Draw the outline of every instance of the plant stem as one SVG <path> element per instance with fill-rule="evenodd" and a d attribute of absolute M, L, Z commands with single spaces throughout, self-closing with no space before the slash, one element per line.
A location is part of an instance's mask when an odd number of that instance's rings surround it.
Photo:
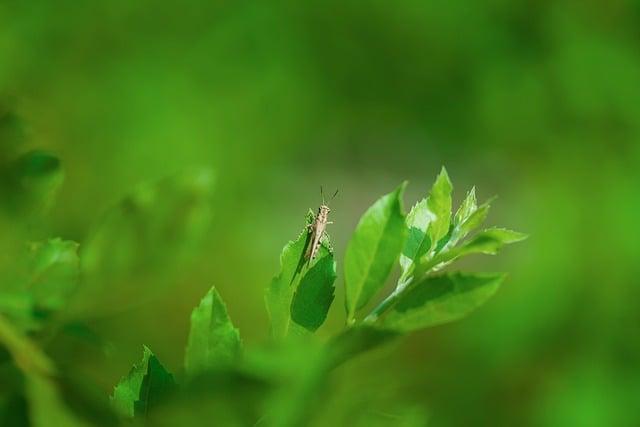
<path fill-rule="evenodd" d="M 404 274 L 399 280 L 398 287 L 377 306 L 372 310 L 370 314 L 365 317 L 364 322 L 371 323 L 375 322 L 379 317 L 396 303 L 403 294 L 413 288 L 439 261 L 437 259 L 433 259 L 422 264 L 418 264 L 409 279 L 407 280 Z"/>
<path fill-rule="evenodd" d="M 372 310 L 370 314 L 365 317 L 364 322 L 375 322 L 379 317 L 381 315 L 397 301 L 406 287 L 402 289 L 396 289 L 388 296 L 377 306 Z"/>

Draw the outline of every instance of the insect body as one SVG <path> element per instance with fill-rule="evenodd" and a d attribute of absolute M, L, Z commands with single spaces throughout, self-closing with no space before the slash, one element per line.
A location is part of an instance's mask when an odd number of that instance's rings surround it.
<path fill-rule="evenodd" d="M 314 218 L 313 222 L 309 226 L 311 235 L 310 242 L 305 255 L 305 258 L 310 259 L 314 259 L 316 256 L 321 243 L 321 240 L 325 232 L 327 225 L 333 223 L 328 221 L 328 215 L 331 209 L 323 203 L 319 208 L 317 213 Z"/>
<path fill-rule="evenodd" d="M 328 221 L 328 216 L 330 209 L 324 201 L 324 195 L 323 198 L 323 202 L 314 218 L 312 223 L 308 225 L 311 234 L 309 245 L 305 254 L 305 259 L 311 260 L 315 258 L 318 252 L 323 237 L 325 233 L 326 227 L 328 224 L 332 224 L 332 222 Z M 336 190 L 331 199 L 335 197 L 338 191 Z M 321 195 L 322 193 L 322 186 L 321 188 Z"/>

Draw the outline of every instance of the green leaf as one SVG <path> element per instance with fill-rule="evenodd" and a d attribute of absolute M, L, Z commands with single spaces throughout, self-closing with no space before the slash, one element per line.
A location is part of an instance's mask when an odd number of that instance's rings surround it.
<path fill-rule="evenodd" d="M 518 242 L 524 240 L 529 236 L 525 234 L 502 228 L 491 228 L 482 231 L 459 246 L 443 252 L 430 261 L 428 265 L 431 267 L 437 267 L 440 269 L 454 260 L 466 255 L 475 254 L 482 254 L 495 255 L 504 245 Z"/>
<path fill-rule="evenodd" d="M 411 267 L 423 256 L 428 252 L 431 247 L 431 241 L 427 233 L 430 223 L 436 218 L 428 208 L 427 199 L 423 199 L 413 207 L 407 216 L 406 221 L 408 232 L 408 236 L 399 260 L 404 277 L 411 271 Z"/>
<path fill-rule="evenodd" d="M 135 365 L 126 377 L 122 378 L 118 385 L 114 388 L 114 392 L 111 398 L 113 404 L 117 411 L 124 415 L 129 417 L 138 416 L 145 416 L 150 409 L 174 390 L 176 385 L 173 377 L 160 363 L 156 356 L 145 346 L 143 357 L 140 363 Z"/>
<path fill-rule="evenodd" d="M 35 243 L 30 246 L 30 280 L 27 287 L 33 299 L 34 307 L 39 318 L 66 307 L 67 302 L 78 286 L 79 269 L 78 244 L 71 241 L 64 241 L 57 238 L 48 240 L 47 242 Z"/>
<path fill-rule="evenodd" d="M 451 244 L 455 244 L 462 239 L 469 233 L 477 228 L 484 223 L 488 215 L 491 204 L 494 199 L 490 199 L 472 212 L 469 215 L 465 220 L 455 226 L 452 232 Z"/>
<path fill-rule="evenodd" d="M 477 207 L 476 192 L 475 187 L 472 188 L 467 194 L 464 201 L 460 206 L 454 217 L 454 226 L 458 226 L 468 219 L 472 213 L 476 211 Z"/>
<path fill-rule="evenodd" d="M 461 318 L 474 310 L 485 302 L 494 294 L 505 277 L 505 274 L 471 274 L 453 273 L 443 275 L 428 277 L 414 287 L 405 291 L 388 313 L 381 321 L 383 327 L 400 332 L 408 332 L 450 322 Z"/>
<path fill-rule="evenodd" d="M 452 199 L 451 195 L 453 187 L 446 170 L 443 166 L 441 171 L 434 183 L 427 201 L 428 208 L 435 217 L 430 223 L 429 232 L 432 247 L 436 246 L 441 238 L 447 235 L 450 226 L 452 206 Z"/>
<path fill-rule="evenodd" d="M 502 228 L 490 228 L 480 232 L 460 247 L 461 255 L 465 255 L 471 253 L 479 253 L 495 255 L 504 245 L 518 242 L 526 239 L 528 236 L 522 233 Z"/>
<path fill-rule="evenodd" d="M 238 330 L 233 325 L 227 313 L 226 307 L 216 289 L 212 287 L 196 308 L 191 313 L 191 326 L 185 356 L 185 368 L 188 374 L 192 375 L 224 365 L 231 364 L 239 355 L 241 351 L 241 342 Z"/>
<path fill-rule="evenodd" d="M 348 320 L 353 321 L 356 311 L 366 305 L 375 294 L 383 287 L 388 276 L 404 245 L 407 233 L 405 222 L 405 216 L 402 209 L 402 195 L 407 182 L 400 185 L 396 190 L 378 199 L 363 215 L 347 247 L 345 258 L 345 268 L 346 306 Z"/>
<path fill-rule="evenodd" d="M 291 318 L 294 322 L 312 332 L 317 330 L 325 321 L 330 307 L 334 299 L 336 272 L 336 264 L 331 253 L 319 259 L 312 268 L 310 268 L 300 282 L 295 293 L 291 307 Z"/>
<path fill-rule="evenodd" d="M 284 339 L 292 329 L 292 308 L 293 298 L 300 283 L 319 261 L 330 255 L 333 260 L 330 248 L 330 243 L 328 237 L 324 236 L 316 259 L 310 261 L 305 259 L 304 254 L 310 239 L 310 234 L 306 226 L 296 239 L 290 242 L 284 247 L 280 257 L 281 270 L 278 276 L 274 277 L 267 288 L 265 295 L 265 301 L 270 320 L 272 338 L 277 339 Z M 314 283 L 319 283 L 320 276 L 305 279 Z M 325 275 L 323 280 L 327 281 L 331 278 Z M 307 215 L 307 225 L 312 219 Z M 317 270 L 312 274 L 317 275 L 321 270 Z M 301 308 L 299 305 L 296 311 Z M 300 312 L 296 312 L 297 317 Z"/>

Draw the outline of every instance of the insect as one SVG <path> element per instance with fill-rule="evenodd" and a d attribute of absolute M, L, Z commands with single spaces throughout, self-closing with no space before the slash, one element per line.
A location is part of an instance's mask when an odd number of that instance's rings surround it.
<path fill-rule="evenodd" d="M 320 187 L 321 195 L 323 200 L 321 205 L 318 210 L 317 214 L 315 215 L 312 223 L 308 225 L 311 234 L 310 237 L 310 243 L 305 254 L 305 259 L 311 260 L 315 258 L 317 254 L 327 225 L 333 223 L 327 220 L 330 209 L 325 201 L 322 187 Z M 337 189 L 330 200 L 333 200 L 339 191 Z"/>

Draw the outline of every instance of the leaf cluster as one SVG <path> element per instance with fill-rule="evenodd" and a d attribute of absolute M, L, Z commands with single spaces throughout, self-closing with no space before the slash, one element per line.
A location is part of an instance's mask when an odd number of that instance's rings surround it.
<path fill-rule="evenodd" d="M 526 235 L 501 228 L 482 228 L 492 201 L 478 205 L 474 188 L 469 191 L 457 211 L 452 211 L 452 183 L 443 167 L 428 195 L 416 203 L 406 215 L 402 205 L 405 182 L 373 203 L 363 214 L 348 244 L 343 262 L 345 327 L 324 343 L 313 335 L 324 323 L 335 299 L 337 264 L 329 237 L 324 235 L 316 258 L 306 259 L 313 213 L 308 213 L 300 234 L 282 249 L 279 272 L 266 287 L 265 302 L 270 321 L 271 340 L 267 346 L 245 349 L 238 329 L 233 325 L 219 292 L 213 286 L 192 311 L 184 358 L 184 370 L 174 375 L 146 345 L 141 358 L 115 387 L 109 401 L 85 392 L 40 349 L 45 339 L 61 332 L 86 312 L 98 313 L 122 306 L 122 302 L 109 299 L 114 293 L 132 301 L 143 298 L 148 287 L 170 282 L 197 247 L 211 218 L 210 193 L 212 180 L 209 172 L 196 171 L 138 187 L 103 217 L 84 245 L 58 238 L 28 241 L 18 262 L 0 264 L 5 279 L 0 289 L 0 360 L 5 364 L 0 373 L 8 385 L 0 390 L 0 424 L 44 426 L 116 425 L 128 421 L 150 425 L 184 425 L 210 418 L 222 425 L 254 425 L 295 426 L 307 424 L 317 412 L 322 390 L 332 370 L 345 361 L 413 331 L 460 319 L 482 305 L 496 292 L 506 275 L 499 273 L 461 273 L 447 268 L 455 261 L 471 254 L 496 254 L 505 245 L 525 239 Z M 7 192 L 18 181 L 29 198 L 11 197 L 12 203 L 3 215 L 32 212 L 35 219 L 49 206 L 63 175 L 59 160 L 38 151 L 13 159 L 1 159 L 0 190 Z M 384 294 L 395 268 L 400 271 L 394 288 Z M 411 419 L 423 420 L 412 411 Z M 154 274 L 146 274 L 152 265 Z"/>

